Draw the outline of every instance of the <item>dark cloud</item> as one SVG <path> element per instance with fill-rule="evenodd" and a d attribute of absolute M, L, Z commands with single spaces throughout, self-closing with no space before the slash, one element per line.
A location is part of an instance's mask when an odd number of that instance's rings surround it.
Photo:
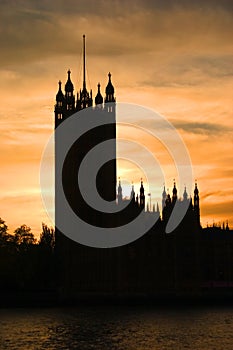
<path fill-rule="evenodd" d="M 147 0 L 141 1 L 143 0 L 139 1 L 135 1 L 139 4 L 144 4 L 145 7 L 151 9 L 155 9 L 159 8 L 167 10 L 169 9 L 176 8 L 178 7 L 187 9 L 194 8 L 204 9 L 211 8 L 222 8 L 228 11 L 229 9 L 229 11 L 233 9 L 233 5 L 232 0 L 204 0 L 206 1 L 200 0 L 194 0 L 196 1 L 188 0 Z M 132 1 L 127 1 L 130 2 Z"/>
<path fill-rule="evenodd" d="M 105 14 L 109 16 L 119 15 L 126 12 L 128 13 L 132 13 L 132 11 L 144 10 L 148 11 L 157 10 L 170 10 L 178 8 L 191 9 L 189 8 L 208 9 L 218 9 L 220 8 L 229 11 L 233 9 L 233 4 L 231 0 L 198 0 L 194 1 L 190 0 L 114 0 L 110 1 L 106 0 L 89 0 L 88 2 L 85 0 L 56 0 L 56 2 L 49 0 L 23 0 L 19 2 L 16 0 L 2 0 L 0 5 L 13 8 L 18 7 L 40 11 L 67 14 L 65 13 L 92 14 Z"/>
<path fill-rule="evenodd" d="M 116 57 L 129 54 L 137 56 L 139 52 L 147 55 L 161 51 L 169 56 L 173 55 L 174 51 L 183 47 L 194 55 L 193 48 L 197 51 L 201 48 L 210 47 L 215 48 L 230 42 L 232 35 L 232 19 L 229 10 L 228 2 L 221 1 L 217 7 L 217 1 L 205 1 L 204 7 L 209 9 L 204 13 L 199 2 L 183 1 L 105 1 L 101 0 L 97 1 L 92 0 L 88 2 L 72 0 L 68 1 L 60 0 L 54 2 L 47 0 L 40 1 L 30 0 L 24 0 L 20 2 L 11 0 L 12 1 L 2 1 L 0 5 L 0 36 L 1 54 L 0 61 L 2 68 L 11 64 L 18 65 L 27 64 L 28 62 L 41 60 L 46 57 L 56 57 L 64 55 L 77 55 L 80 49 L 81 36 L 85 30 L 88 35 L 89 55 L 115 56 Z M 151 59 L 148 55 L 144 60 Z"/>
<path fill-rule="evenodd" d="M 172 120 L 173 125 L 178 129 L 182 130 L 189 133 L 203 135 L 218 135 L 222 133 L 232 132 L 231 128 L 220 124 L 216 124 L 207 122 L 191 122 L 180 120 Z"/>
<path fill-rule="evenodd" d="M 209 202 L 210 197 L 214 197 L 216 198 L 217 196 L 219 200 L 219 197 L 224 198 L 226 198 L 227 195 L 229 195 L 229 190 L 227 189 L 223 190 L 215 191 L 210 192 L 202 193 L 201 198 L 202 200 L 206 200 L 206 198 Z"/>
<path fill-rule="evenodd" d="M 161 64 L 163 69 L 161 69 L 161 65 L 154 65 L 150 76 L 148 80 L 139 81 L 140 84 L 157 87 L 171 87 L 196 86 L 202 84 L 211 84 L 214 79 L 231 78 L 233 75 L 233 60 L 232 55 L 220 53 L 214 54 L 199 55 L 195 54 L 183 55 L 176 55 Z"/>

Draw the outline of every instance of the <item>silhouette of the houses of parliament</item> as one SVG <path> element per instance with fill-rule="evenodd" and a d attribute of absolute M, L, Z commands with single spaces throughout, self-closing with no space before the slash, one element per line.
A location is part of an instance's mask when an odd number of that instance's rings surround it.
<path fill-rule="evenodd" d="M 161 296 L 170 295 L 201 295 L 207 293 L 214 293 L 219 290 L 232 293 L 233 289 L 233 244 L 232 233 L 227 226 L 222 229 L 215 227 L 202 229 L 200 222 L 200 211 L 199 190 L 196 182 L 192 199 L 184 187 L 183 198 L 179 200 L 175 181 L 171 196 L 164 188 L 162 194 L 162 209 L 160 214 L 159 205 L 146 208 L 143 182 L 142 179 L 138 196 L 135 192 L 133 184 L 127 210 L 122 211 L 122 219 L 117 218 L 118 223 L 127 222 L 143 211 L 145 220 L 150 220 L 153 216 L 157 219 L 155 224 L 144 236 L 130 244 L 115 248 L 93 248 L 76 243 L 68 238 L 56 227 L 55 231 L 56 235 L 55 251 L 57 260 L 57 279 L 59 294 L 62 299 L 74 299 L 84 295 L 157 295 Z M 116 139 L 115 93 L 110 72 L 103 97 L 100 84 L 97 85 L 97 92 L 93 102 L 92 90 L 88 91 L 86 83 L 85 35 L 83 41 L 83 86 L 75 96 L 74 91 L 74 86 L 71 79 L 71 71 L 69 70 L 63 93 L 61 80 L 59 84 L 55 107 L 55 128 L 72 115 L 88 107 L 99 108 L 107 113 L 109 120 L 109 127 L 93 129 L 83 136 L 79 142 L 73 146 L 66 160 L 64 168 L 63 184 L 65 188 L 66 196 L 73 210 L 87 221 L 92 222 L 92 216 L 86 217 L 86 208 L 78 187 L 74 185 L 73 181 L 76 177 L 77 168 L 82 161 L 83 157 L 93 146 L 107 139 Z M 99 193 L 105 199 L 111 201 L 116 199 L 116 205 L 121 206 L 124 202 L 121 181 L 116 185 L 116 160 L 112 160 L 100 169 L 96 180 Z M 169 234 L 165 233 L 165 228 L 176 203 L 181 207 L 188 202 L 188 209 L 182 221 L 174 231 Z M 99 221 L 100 226 L 105 227 L 111 226 L 111 222 L 103 222 L 101 217 Z M 113 145 L 112 154 L 116 154 L 116 149 Z M 55 143 L 63 141 L 55 139 Z"/>

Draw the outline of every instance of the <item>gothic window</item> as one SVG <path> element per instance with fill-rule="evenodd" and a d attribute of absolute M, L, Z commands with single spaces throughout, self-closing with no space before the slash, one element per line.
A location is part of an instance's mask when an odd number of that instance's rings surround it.
<path fill-rule="evenodd" d="M 60 113 L 58 113 L 58 118 L 59 120 L 62 119 L 62 114 Z"/>
<path fill-rule="evenodd" d="M 61 107 L 62 107 L 62 101 L 58 101 L 58 106 Z"/>

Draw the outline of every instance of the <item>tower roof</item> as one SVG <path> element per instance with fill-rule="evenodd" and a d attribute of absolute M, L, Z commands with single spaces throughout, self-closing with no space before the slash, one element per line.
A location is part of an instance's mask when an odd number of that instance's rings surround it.
<path fill-rule="evenodd" d="M 61 89 L 61 83 L 62 85 L 61 81 L 58 82 L 59 86 L 58 91 L 56 95 L 56 101 L 58 102 L 63 101 L 64 97 L 64 95 Z"/>
<path fill-rule="evenodd" d="M 97 88 L 98 86 L 98 91 L 96 96 L 95 99 L 95 103 L 96 105 L 104 103 L 103 102 L 103 98 L 100 91 L 100 83 L 98 83 Z"/>
<path fill-rule="evenodd" d="M 118 189 L 118 193 L 121 192 L 122 192 L 121 181 L 119 177 Z"/>
<path fill-rule="evenodd" d="M 194 195 L 198 196 L 199 192 L 197 185 L 197 182 L 195 182 L 195 184 Z"/>
<path fill-rule="evenodd" d="M 167 195 L 165 188 L 165 184 L 164 187 L 162 194 L 162 197 L 165 199 Z"/>
<path fill-rule="evenodd" d="M 177 195 L 177 190 L 175 181 L 174 181 L 173 194 L 173 195 Z"/>
<path fill-rule="evenodd" d="M 106 95 L 113 95 L 114 93 L 114 88 L 111 81 L 111 74 L 110 71 L 108 75 L 109 79 L 108 84 L 107 84 L 105 92 L 106 92 Z"/>
<path fill-rule="evenodd" d="M 67 73 L 68 74 L 67 83 L 66 81 L 65 87 L 65 91 L 68 92 L 73 92 L 74 88 L 73 84 L 70 78 L 71 72 L 69 69 Z"/>
<path fill-rule="evenodd" d="M 187 200 L 188 196 L 186 188 L 186 185 L 184 188 L 183 199 L 186 200 Z"/>

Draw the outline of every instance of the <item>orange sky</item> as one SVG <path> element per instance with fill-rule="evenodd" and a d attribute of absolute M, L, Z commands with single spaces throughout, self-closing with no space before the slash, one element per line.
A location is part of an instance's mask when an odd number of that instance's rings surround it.
<path fill-rule="evenodd" d="M 72 78 L 76 88 L 81 88 L 81 68 L 82 34 L 86 33 L 87 41 L 88 87 L 96 91 L 96 83 L 101 82 L 103 93 L 107 80 L 107 72 L 111 71 L 116 93 L 117 101 L 135 103 L 153 108 L 168 119 L 179 131 L 190 153 L 195 177 L 198 181 L 201 201 L 201 221 L 203 225 L 228 219 L 233 227 L 232 178 L 232 119 L 233 55 L 232 39 L 233 33 L 232 2 L 212 0 L 191 2 L 187 1 L 89 1 L 89 8 L 86 1 L 56 1 L 56 7 L 49 0 L 37 1 L 1 1 L 0 10 L 0 42 L 1 46 L 0 65 L 0 81 L 1 103 L 0 116 L 1 136 L 0 140 L 1 154 L 1 169 L 0 178 L 1 188 L 0 215 L 9 225 L 11 232 L 18 226 L 24 223 L 32 227 L 33 233 L 40 233 L 42 221 L 50 224 L 43 207 L 40 196 L 39 175 L 41 156 L 47 141 L 53 130 L 53 109 L 58 80 L 66 81 L 66 72 L 69 67 L 72 72 Z M 130 177 L 137 183 L 134 171 L 126 176 L 126 164 L 122 164 L 122 168 L 119 172 L 123 180 Z M 158 192 L 163 185 L 154 183 L 151 188 Z M 165 187 L 172 188 L 173 173 L 171 177 Z M 182 192 L 184 184 L 179 184 Z"/>

